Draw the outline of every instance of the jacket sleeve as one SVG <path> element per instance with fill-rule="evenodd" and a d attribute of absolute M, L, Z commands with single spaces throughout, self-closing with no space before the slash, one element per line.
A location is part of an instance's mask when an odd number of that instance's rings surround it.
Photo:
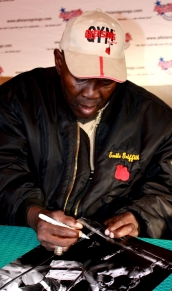
<path fill-rule="evenodd" d="M 140 193 L 134 191 L 139 191 L 134 189 L 133 190 L 134 193 L 131 193 L 132 200 L 131 204 L 121 209 L 118 213 L 122 213 L 126 211 L 132 212 L 138 220 L 140 225 L 140 236 L 146 236 L 156 238 L 172 238 L 172 138 L 171 127 L 168 133 L 161 144 L 157 149 L 148 166 L 143 177 L 142 182 L 140 186 Z"/>
<path fill-rule="evenodd" d="M 0 224 L 21 225 L 27 225 L 25 216 L 28 208 L 33 205 L 36 205 L 44 208 L 44 196 L 40 188 L 35 184 L 34 165 L 31 157 L 24 124 L 24 121 L 22 117 L 22 108 L 15 99 L 15 94 L 21 95 L 21 89 L 17 93 L 13 91 L 13 98 L 11 92 L 8 87 L 5 94 L 0 87 Z M 14 101 L 10 101 L 12 97 Z"/>

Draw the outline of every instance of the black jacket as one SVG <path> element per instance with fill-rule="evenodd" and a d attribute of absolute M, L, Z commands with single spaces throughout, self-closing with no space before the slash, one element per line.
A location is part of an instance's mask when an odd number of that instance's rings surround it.
<path fill-rule="evenodd" d="M 172 232 L 172 120 L 172 110 L 162 101 L 142 88 L 128 81 L 117 86 L 110 99 L 110 103 L 104 111 L 102 118 L 97 130 L 95 144 L 95 172 L 92 180 L 89 180 L 90 171 L 89 156 L 89 140 L 86 134 L 77 124 L 76 118 L 67 104 L 61 90 L 60 79 L 54 67 L 45 69 L 40 68 L 21 74 L 0 86 L 0 222 L 15 225 L 26 225 L 26 213 L 29 206 L 37 205 L 50 210 L 61 209 L 67 214 L 77 217 L 84 216 L 96 219 L 101 222 L 115 214 L 130 211 L 134 214 L 140 223 L 141 231 L 140 235 L 154 237 L 169 237 Z"/>

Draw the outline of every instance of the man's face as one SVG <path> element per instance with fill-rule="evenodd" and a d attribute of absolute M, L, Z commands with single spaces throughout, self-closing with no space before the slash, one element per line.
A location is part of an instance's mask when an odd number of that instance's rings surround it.
<path fill-rule="evenodd" d="M 116 86 L 116 82 L 108 79 L 101 79 L 97 78 L 87 79 L 80 79 L 73 76 L 68 69 L 63 54 L 57 50 L 55 52 L 56 67 L 58 72 L 61 77 L 61 82 L 64 95 L 66 100 L 73 112 L 78 118 L 85 119 L 89 119 L 94 117 L 100 109 L 104 107 L 109 99 L 112 93 Z"/>

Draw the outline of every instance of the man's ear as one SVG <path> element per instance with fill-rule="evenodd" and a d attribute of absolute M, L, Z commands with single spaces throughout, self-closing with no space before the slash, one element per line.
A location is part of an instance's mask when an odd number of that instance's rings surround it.
<path fill-rule="evenodd" d="M 62 64 L 64 59 L 63 53 L 58 49 L 56 49 L 54 50 L 55 64 L 56 68 L 59 75 L 61 75 Z"/>

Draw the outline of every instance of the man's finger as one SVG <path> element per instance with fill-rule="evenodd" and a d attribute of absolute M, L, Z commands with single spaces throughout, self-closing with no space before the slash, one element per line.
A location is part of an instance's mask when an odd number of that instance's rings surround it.
<path fill-rule="evenodd" d="M 113 231 L 109 232 L 109 237 L 112 238 L 118 238 L 128 235 L 135 236 L 135 238 L 138 234 L 138 232 L 135 226 L 133 225 L 135 224 L 127 224 L 129 225 L 125 225 Z"/>
<path fill-rule="evenodd" d="M 137 221 L 135 217 L 132 213 L 128 212 L 124 213 L 109 219 L 104 223 L 107 227 L 107 229 L 105 231 L 105 235 L 107 235 L 112 238 L 117 238 L 122 237 L 128 235 L 134 236 L 134 237 L 138 236 L 138 230 L 139 226 Z"/>

